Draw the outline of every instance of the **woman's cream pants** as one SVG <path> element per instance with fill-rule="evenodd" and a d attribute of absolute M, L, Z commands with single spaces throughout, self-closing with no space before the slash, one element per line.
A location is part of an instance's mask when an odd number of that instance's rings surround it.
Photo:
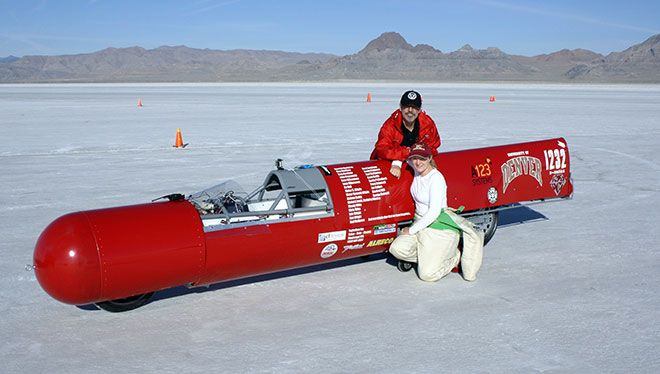
<path fill-rule="evenodd" d="M 414 235 L 399 235 L 390 246 L 389 252 L 398 259 L 409 262 L 416 262 L 418 265 L 418 274 L 420 278 L 425 281 L 436 281 L 450 273 L 453 268 L 457 266 L 460 260 L 460 254 L 458 247 L 460 237 L 459 234 L 451 230 L 441 230 L 430 228 L 425 228 Z"/>

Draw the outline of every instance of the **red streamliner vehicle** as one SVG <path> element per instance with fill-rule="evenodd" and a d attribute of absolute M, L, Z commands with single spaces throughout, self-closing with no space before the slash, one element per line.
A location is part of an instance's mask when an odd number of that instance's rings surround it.
<path fill-rule="evenodd" d="M 34 268 L 38 282 L 49 295 L 62 302 L 77 305 L 93 303 L 103 309 L 115 312 L 133 309 L 146 303 L 155 291 L 182 285 L 194 287 L 251 276 L 385 252 L 399 230 L 412 222 L 414 206 L 409 190 L 413 175 L 409 167 L 398 180 L 390 175 L 388 161 L 365 161 L 344 164 L 300 167 L 290 170 L 279 167 L 268 174 L 261 186 L 248 193 L 232 180 L 187 196 L 180 194 L 165 195 L 166 201 L 70 213 L 56 219 L 40 235 L 34 251 Z M 434 159 L 448 184 L 448 204 L 452 207 L 465 206 L 464 214 L 484 231 L 486 243 L 497 229 L 499 211 L 521 203 L 567 198 L 573 194 L 568 146 L 563 138 L 441 153 Z"/>

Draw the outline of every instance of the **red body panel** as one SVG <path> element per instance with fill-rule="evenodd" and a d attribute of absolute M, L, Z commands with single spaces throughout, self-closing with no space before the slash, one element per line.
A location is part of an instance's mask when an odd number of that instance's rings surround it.
<path fill-rule="evenodd" d="M 198 284 L 209 284 L 221 281 L 240 278 L 310 265 L 323 262 L 319 254 L 323 247 L 318 248 L 317 239 L 313 234 L 321 230 L 333 231 L 337 229 L 331 217 L 304 222 L 313 228 L 314 232 L 305 233 L 301 228 L 301 221 L 284 222 L 215 231 L 206 234 L 207 252 L 207 267 L 204 275 Z"/>
<path fill-rule="evenodd" d="M 201 285 L 333 261 L 385 251 L 396 236 L 399 222 L 413 220 L 414 206 L 409 190 L 413 175 L 408 166 L 398 180 L 389 174 L 390 163 L 386 161 L 367 161 L 322 167 L 335 214 L 317 218 L 277 221 L 259 224 L 205 231 L 199 213 L 188 201 L 180 201 L 129 206 L 73 213 L 60 217 L 48 226 L 40 236 L 35 247 L 34 262 L 37 279 L 47 293 L 64 303 L 81 304 L 117 299 L 184 284 Z M 469 211 L 528 201 L 570 196 L 572 192 L 568 148 L 563 138 L 542 141 L 441 153 L 435 159 L 448 184 L 448 204 L 453 207 L 464 206 Z"/>
<path fill-rule="evenodd" d="M 448 205 L 455 207 L 462 205 L 469 211 L 527 201 L 570 196 L 574 190 L 570 181 L 570 163 L 567 143 L 562 137 L 548 140 L 443 153 L 435 158 L 438 167 L 445 177 L 448 187 Z M 497 200 L 491 203 L 488 198 L 488 191 L 493 186 L 497 192 Z"/>
<path fill-rule="evenodd" d="M 36 277 L 43 289 L 54 298 L 60 301 L 71 304 L 83 304 L 98 299 L 101 294 L 100 263 L 96 242 L 90 226 L 83 213 L 71 213 L 57 219 L 47 226 L 40 236 L 36 244 L 34 255 L 34 262 Z"/>
<path fill-rule="evenodd" d="M 412 218 L 413 203 L 408 190 L 413 176 L 399 180 L 389 177 L 389 163 L 380 161 L 368 161 L 327 167 L 333 173 L 325 178 L 333 200 L 335 213 L 333 217 L 316 218 L 302 221 L 277 222 L 261 225 L 206 232 L 207 262 L 206 272 L 198 284 L 205 284 L 307 266 L 385 251 L 396 236 L 396 223 Z M 349 209 L 359 209 L 360 215 L 355 211 L 349 212 L 348 199 L 354 199 L 364 190 L 352 192 L 350 186 L 361 185 L 370 186 L 370 179 L 374 183 L 388 183 L 382 190 L 386 195 L 374 197 L 370 193 L 368 198 L 373 200 L 361 203 L 362 206 Z M 344 240 L 334 240 L 319 238 L 320 234 L 344 231 Z M 374 226 L 384 223 L 391 224 L 389 232 L 374 234 Z M 336 253 L 323 252 L 326 247 L 336 245 Z M 389 218 L 374 219 L 385 216 Z"/>
<path fill-rule="evenodd" d="M 72 213 L 59 218 L 47 227 L 37 241 L 34 256 L 34 263 L 37 280 L 50 295 L 64 303 L 79 304 L 120 298 L 196 281 L 204 269 L 205 258 L 204 235 L 197 211 L 188 202 L 179 202 L 146 204 Z"/>

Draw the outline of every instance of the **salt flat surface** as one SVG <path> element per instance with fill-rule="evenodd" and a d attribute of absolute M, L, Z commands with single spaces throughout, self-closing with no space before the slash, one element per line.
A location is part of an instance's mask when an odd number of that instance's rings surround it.
<path fill-rule="evenodd" d="M 622 85 L 418 84 L 339 83 L 335 84 L 222 84 L 0 85 L 0 126 L 3 142 L 0 152 L 0 279 L 2 287 L 0 302 L 0 366 L 3 372 L 276 372 L 495 372 L 499 373 L 620 372 L 655 373 L 660 371 L 660 243 L 658 232 L 660 201 L 660 86 Z M 158 293 L 152 303 L 131 312 L 115 314 L 62 304 L 47 296 L 24 265 L 32 263 L 32 251 L 38 235 L 54 218 L 73 211 L 146 202 L 172 192 L 192 193 L 231 177 L 249 188 L 258 185 L 279 157 L 290 167 L 301 164 L 328 164 L 368 159 L 380 125 L 396 106 L 401 93 L 412 87 L 423 93 L 425 110 L 438 121 L 445 151 L 565 136 L 570 149 L 575 194 L 573 200 L 534 206 L 534 211 L 548 219 L 503 225 L 485 250 L 484 264 L 476 282 L 467 283 L 454 273 L 432 285 L 419 281 L 413 272 L 400 273 L 382 257 L 216 285 L 207 291 L 175 289 Z M 190 146 L 181 151 L 171 148 L 177 126 Z M 368 91 L 373 95 L 373 103 L 364 103 Z"/>

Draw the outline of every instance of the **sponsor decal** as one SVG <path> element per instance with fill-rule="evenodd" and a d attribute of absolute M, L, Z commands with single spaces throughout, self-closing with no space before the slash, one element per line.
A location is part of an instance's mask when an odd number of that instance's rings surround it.
<path fill-rule="evenodd" d="M 326 176 L 328 176 L 332 175 L 332 172 L 325 166 L 319 166 L 319 167 L 323 172 Z"/>
<path fill-rule="evenodd" d="M 511 152 L 507 153 L 508 158 L 509 157 L 513 157 L 529 155 L 529 151 L 527 150 L 525 151 L 521 151 Z"/>
<path fill-rule="evenodd" d="M 331 257 L 337 252 L 338 248 L 337 244 L 332 243 L 327 245 L 321 250 L 320 257 L 325 259 Z"/>
<path fill-rule="evenodd" d="M 337 241 L 342 241 L 346 239 L 346 230 L 340 230 L 342 231 L 338 231 L 323 233 L 319 233 L 318 236 L 318 243 L 323 243 Z"/>
<path fill-rule="evenodd" d="M 493 181 L 492 177 L 483 177 L 481 178 L 476 178 L 472 179 L 473 185 L 474 186 L 482 185 L 487 184 L 492 184 L 493 182 Z"/>
<path fill-rule="evenodd" d="M 473 165 L 471 167 L 472 182 L 474 186 L 486 184 L 493 183 L 491 167 L 492 163 L 491 159 L 488 156 L 484 161 L 484 162 Z"/>
<path fill-rule="evenodd" d="M 408 92 L 407 98 L 411 100 L 415 100 L 417 98 L 417 94 L 414 92 L 410 92 L 409 94 Z"/>
<path fill-rule="evenodd" d="M 384 219 L 388 219 L 398 217 L 400 217 L 412 215 L 412 213 L 410 212 L 404 212 L 402 213 L 398 213 L 394 214 L 368 218 L 368 221 L 375 221 Z"/>
<path fill-rule="evenodd" d="M 559 196 L 561 189 L 565 186 L 566 182 L 566 179 L 564 174 L 554 174 L 550 182 L 550 185 L 553 189 L 557 196 L 558 194 Z"/>
<path fill-rule="evenodd" d="M 396 231 L 396 224 L 383 224 L 379 225 L 375 225 L 373 229 L 374 235 L 378 235 L 397 232 Z"/>
<path fill-rule="evenodd" d="M 394 240 L 396 238 L 383 238 L 385 239 L 381 239 L 371 240 L 367 245 L 367 247 L 371 247 L 376 246 L 391 244 Z"/>
<path fill-rule="evenodd" d="M 346 251 L 363 249 L 364 247 L 364 243 L 361 243 L 357 244 L 347 245 L 343 246 L 343 250 L 342 253 L 346 252 Z"/>
<path fill-rule="evenodd" d="M 555 170 L 562 172 L 566 169 L 566 152 L 563 148 L 561 149 L 556 149 L 544 150 L 545 165 L 545 169 L 549 171 L 551 175 L 555 173 L 552 172 Z"/>
<path fill-rule="evenodd" d="M 532 177 L 542 186 L 542 178 L 541 174 L 542 166 L 541 162 L 538 158 L 530 156 L 519 156 L 510 159 L 501 165 L 503 180 L 503 193 L 506 193 L 507 188 L 513 180 L 522 175 L 528 175 Z"/>
<path fill-rule="evenodd" d="M 566 144 L 564 142 L 560 141 L 557 142 L 559 147 L 564 148 L 566 148 Z"/>
<path fill-rule="evenodd" d="M 498 197 L 498 193 L 496 188 L 494 187 L 490 187 L 487 193 L 487 195 L 489 203 L 493 204 L 497 202 Z"/>

